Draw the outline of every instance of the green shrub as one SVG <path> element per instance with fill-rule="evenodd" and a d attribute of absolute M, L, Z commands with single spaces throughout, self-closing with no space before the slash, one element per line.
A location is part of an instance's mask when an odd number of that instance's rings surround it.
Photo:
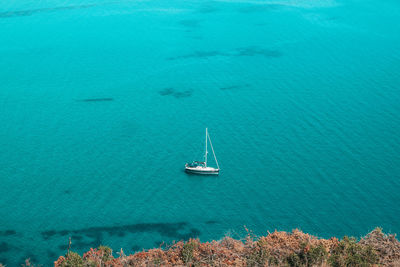
<path fill-rule="evenodd" d="M 301 266 L 309 267 L 317 265 L 321 265 L 326 259 L 328 253 L 322 245 L 314 246 L 312 246 L 306 243 L 303 243 L 300 247 L 300 251 L 296 253 L 293 253 L 288 256 L 286 260 L 289 266 L 296 267 L 303 267 Z"/>
<path fill-rule="evenodd" d="M 162 259 L 160 258 L 155 258 L 153 261 L 153 265 L 156 266 L 160 266 L 162 262 Z"/>
<path fill-rule="evenodd" d="M 311 247 L 306 256 L 307 258 L 307 266 L 320 265 L 325 261 L 328 253 L 322 245 L 317 245 L 319 246 Z"/>
<path fill-rule="evenodd" d="M 246 260 L 247 264 L 247 266 L 264 266 L 267 262 L 268 266 L 277 266 L 279 265 L 279 261 L 276 257 L 272 256 L 270 252 L 266 247 L 267 247 L 265 243 L 267 241 L 261 239 L 261 240 L 257 241 L 255 247 L 251 249 L 251 250 Z"/>
<path fill-rule="evenodd" d="M 83 261 L 82 257 L 78 254 L 74 252 L 70 252 L 67 256 L 66 254 L 66 262 L 65 260 L 62 264 L 62 267 L 83 267 Z"/>
<path fill-rule="evenodd" d="M 102 246 L 102 245 L 98 247 L 98 251 L 101 251 L 103 253 L 102 258 L 101 258 L 103 262 L 105 262 L 109 260 L 110 258 L 111 260 L 112 254 L 112 250 L 111 248 L 107 246 Z"/>
<path fill-rule="evenodd" d="M 376 263 L 378 259 L 376 253 L 371 246 L 365 246 L 358 244 L 356 239 L 352 237 L 345 236 L 340 242 L 336 248 L 334 248 L 328 260 L 329 264 L 334 267 L 356 266 L 357 267 L 366 267 L 371 266 Z"/>
<path fill-rule="evenodd" d="M 299 267 L 303 266 L 302 260 L 300 258 L 298 254 L 294 253 L 293 253 L 288 256 L 287 261 L 288 265 L 292 267 Z"/>
<path fill-rule="evenodd" d="M 198 248 L 198 244 L 197 242 L 193 240 L 189 240 L 188 242 L 183 245 L 182 252 L 182 259 L 184 263 L 187 263 L 192 261 L 193 259 L 193 255 L 194 251 Z"/>
<path fill-rule="evenodd" d="M 84 267 L 98 267 L 98 265 L 95 261 L 91 260 L 84 260 Z"/>

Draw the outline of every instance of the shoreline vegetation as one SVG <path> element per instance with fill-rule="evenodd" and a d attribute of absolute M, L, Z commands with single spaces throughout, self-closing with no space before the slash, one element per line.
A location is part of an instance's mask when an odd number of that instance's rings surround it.
<path fill-rule="evenodd" d="M 247 237 L 240 239 L 234 239 L 227 236 L 218 241 L 202 242 L 197 239 L 176 242 L 164 248 L 158 248 L 146 250 L 130 255 L 125 255 L 122 249 L 116 253 L 106 246 L 101 246 L 97 248 L 92 248 L 81 256 L 69 250 L 65 256 L 60 256 L 54 263 L 54 267 L 115 266 L 121 267 L 130 266 L 299 266 L 309 267 L 314 266 L 332 267 L 357 266 L 400 266 L 400 243 L 396 238 L 396 234 L 384 234 L 381 228 L 376 228 L 361 239 L 346 236 L 340 240 L 335 237 L 324 239 L 304 233 L 297 229 L 290 232 L 275 231 L 264 236 L 258 237 L 247 231 Z M 31 263 L 28 259 L 23 266 L 41 266 Z"/>

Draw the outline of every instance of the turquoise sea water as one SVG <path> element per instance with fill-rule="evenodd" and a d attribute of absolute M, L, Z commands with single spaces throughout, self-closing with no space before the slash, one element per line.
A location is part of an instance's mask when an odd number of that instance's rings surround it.
<path fill-rule="evenodd" d="M 66 252 L 68 237 L 72 236 L 72 249 L 81 253 L 101 244 L 109 245 L 117 252 L 121 247 L 127 253 L 197 236 L 203 241 L 218 239 L 227 234 L 237 238 L 245 235 L 244 225 L 258 235 L 275 230 L 290 230 L 296 228 L 323 237 L 353 235 L 358 237 L 380 225 L 388 232 L 400 232 L 400 3 L 395 0 L 333 0 L 207 1 L 95 1 L 91 0 L 49 1 L 0 1 L 0 262 L 15 267 L 27 258 L 47 266 Z M 219 177 L 189 176 L 183 172 L 184 162 L 202 159 L 205 126 L 209 129 L 222 171 Z"/>

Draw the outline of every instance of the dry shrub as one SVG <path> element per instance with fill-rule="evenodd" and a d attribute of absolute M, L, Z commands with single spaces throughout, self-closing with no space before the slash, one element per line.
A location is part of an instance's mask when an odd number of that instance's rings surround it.
<path fill-rule="evenodd" d="M 117 267 L 136 266 L 266 266 L 324 266 L 344 266 L 348 263 L 362 262 L 362 266 L 371 266 L 376 260 L 373 256 L 376 251 L 381 266 L 400 266 L 400 244 L 393 235 L 384 235 L 380 229 L 376 229 L 363 238 L 358 242 L 354 239 L 343 238 L 340 242 L 337 238 L 321 239 L 302 232 L 296 229 L 291 232 L 280 232 L 276 231 L 265 236 L 258 238 L 250 232 L 242 241 L 230 237 L 226 237 L 219 241 L 206 242 L 202 243 L 197 239 L 191 239 L 186 242 L 180 241 L 165 248 L 151 249 L 126 256 L 121 249 L 118 259 L 113 257 L 110 249 L 106 247 L 100 247 L 89 251 L 83 255 L 84 266 L 113 266 Z M 68 259 L 61 256 L 55 263 L 55 267 L 66 266 Z"/>
<path fill-rule="evenodd" d="M 378 256 L 379 260 L 379 264 L 387 266 L 400 266 L 400 242 L 396 239 L 396 235 L 384 234 L 381 228 L 376 228 L 359 241 L 359 244 L 363 245 L 370 246 L 375 250 Z"/>

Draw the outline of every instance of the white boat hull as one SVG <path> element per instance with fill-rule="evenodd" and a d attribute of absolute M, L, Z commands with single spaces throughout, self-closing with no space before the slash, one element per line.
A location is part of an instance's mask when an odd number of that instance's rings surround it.
<path fill-rule="evenodd" d="M 199 166 L 195 167 L 185 167 L 185 171 L 189 173 L 197 174 L 202 175 L 218 175 L 219 173 L 219 169 L 214 168 L 210 167 L 204 167 Z"/>

